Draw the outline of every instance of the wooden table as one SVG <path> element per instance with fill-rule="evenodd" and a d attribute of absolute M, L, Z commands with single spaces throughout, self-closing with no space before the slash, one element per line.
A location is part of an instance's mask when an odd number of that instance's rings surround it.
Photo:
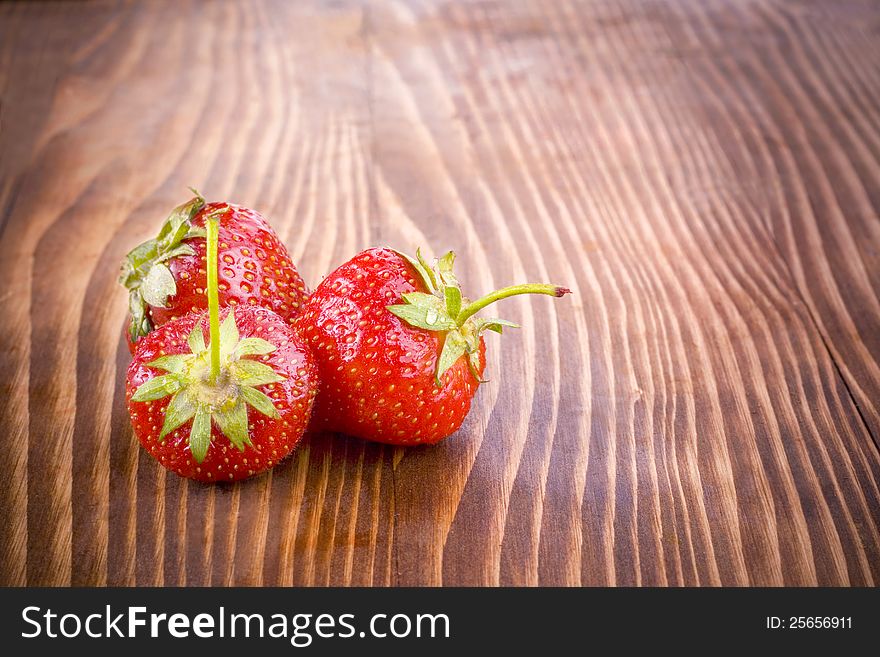
<path fill-rule="evenodd" d="M 8 3 L 0 6 L 0 273 L 2 277 L 0 583 L 46 585 L 712 585 L 877 584 L 880 566 L 880 19 L 877 3 L 809 1 L 367 2 Z M 121 257 L 187 195 L 191 184 L 213 199 L 252 205 L 273 220 L 309 285 L 364 247 L 377 244 L 457 250 L 461 277 L 472 294 L 513 282 L 546 280 L 571 285 L 574 297 L 504 301 L 503 314 L 525 328 L 490 344 L 489 378 L 461 432 L 436 448 L 396 449 L 331 435 L 314 435 L 272 474 L 237 485 L 201 486 L 166 473 L 140 449 L 129 428 L 122 383 L 129 357 L 121 336 L 127 297 L 115 280 Z"/>

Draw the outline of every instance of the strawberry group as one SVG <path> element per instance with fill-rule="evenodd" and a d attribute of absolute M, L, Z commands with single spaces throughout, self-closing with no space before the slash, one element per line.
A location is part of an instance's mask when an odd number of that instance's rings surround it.
<path fill-rule="evenodd" d="M 286 320 L 266 307 L 251 307 L 279 302 L 277 298 L 245 305 L 229 303 L 221 325 L 219 269 L 221 241 L 225 235 L 245 259 L 247 255 L 239 237 L 255 226 L 254 216 L 226 204 L 210 204 L 200 209 L 200 222 L 193 221 L 197 230 L 205 226 L 204 254 L 204 300 L 191 298 L 193 313 L 168 317 L 139 341 L 127 373 L 126 393 L 133 429 L 142 446 L 164 466 L 180 475 L 202 481 L 235 481 L 266 471 L 289 454 L 306 430 L 317 390 L 316 371 L 312 356 Z M 275 238 L 252 231 L 249 235 L 267 249 Z M 175 229 L 180 208 L 171 217 L 171 229 L 186 236 L 181 224 Z M 176 273 L 181 274 L 199 265 L 184 261 Z M 280 251 L 275 248 L 268 261 L 277 262 Z M 177 301 L 187 298 L 183 289 L 176 294 Z M 165 267 L 168 257 L 150 268 Z M 173 257 L 192 258 L 194 253 L 183 253 Z M 243 216 L 243 228 L 235 222 Z M 142 293 L 135 287 L 131 296 Z M 207 314 L 198 308 L 208 306 Z M 226 222 L 225 234 L 220 228 Z"/>
<path fill-rule="evenodd" d="M 183 476 L 207 482 L 240 480 L 271 468 L 291 452 L 309 426 L 394 445 L 434 444 L 457 431 L 467 415 L 486 366 L 485 331 L 517 326 L 505 320 L 479 317 L 478 312 L 493 302 L 522 293 L 561 297 L 570 291 L 557 285 L 532 284 L 509 286 L 472 301 L 463 295 L 452 269 L 455 255 L 450 251 L 431 266 L 418 251 L 415 258 L 387 248 L 373 248 L 359 254 L 327 276 L 311 296 L 277 235 L 257 212 L 226 203 L 208 203 L 199 195 L 172 211 L 158 235 L 127 254 L 121 280 L 129 291 L 130 319 L 127 336 L 134 357 L 127 374 L 126 393 L 134 432 L 145 449 L 167 468 Z"/>

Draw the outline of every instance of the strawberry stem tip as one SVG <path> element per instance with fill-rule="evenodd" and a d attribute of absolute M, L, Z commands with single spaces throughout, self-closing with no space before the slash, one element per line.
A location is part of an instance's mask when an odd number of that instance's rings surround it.
<path fill-rule="evenodd" d="M 207 242 L 207 291 L 209 315 L 210 363 L 210 383 L 216 383 L 220 375 L 220 337 L 219 314 L 218 269 L 218 228 L 219 218 L 213 214 L 206 218 Z"/>
<path fill-rule="evenodd" d="M 567 288 L 550 284 L 521 284 L 502 288 L 486 295 L 464 307 L 455 319 L 456 323 L 460 327 L 475 314 L 489 305 L 499 300 L 513 296 L 525 294 L 541 294 L 560 298 L 571 291 Z"/>

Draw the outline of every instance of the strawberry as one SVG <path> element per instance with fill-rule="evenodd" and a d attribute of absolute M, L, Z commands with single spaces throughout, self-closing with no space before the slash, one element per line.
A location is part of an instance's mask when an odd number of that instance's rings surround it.
<path fill-rule="evenodd" d="M 156 327 L 191 312 L 205 309 L 206 274 L 204 265 L 205 249 L 205 217 L 219 216 L 219 292 L 221 306 L 249 305 L 269 308 L 289 322 L 296 317 L 308 296 L 306 287 L 278 236 L 261 215 L 250 209 L 226 203 L 207 203 L 198 193 L 195 198 L 173 210 L 155 239 L 148 240 L 131 251 L 124 260 L 120 281 L 129 291 L 130 322 L 126 334 L 132 354 L 136 342 Z"/>
<path fill-rule="evenodd" d="M 208 218 L 208 312 L 191 313 L 168 321 L 140 340 L 127 374 L 126 392 L 131 420 L 136 436 L 145 449 L 165 467 L 183 476 L 206 482 L 243 479 L 269 469 L 292 451 L 306 428 L 317 391 L 317 370 L 311 353 L 285 320 L 266 308 L 230 307 L 221 326 L 217 284 L 217 218 Z M 206 347 L 204 330 L 208 328 L 210 338 Z"/>
<path fill-rule="evenodd" d="M 320 389 L 313 422 L 318 429 L 337 431 L 369 440 L 398 445 L 433 444 L 456 432 L 467 414 L 485 368 L 484 331 L 517 326 L 503 319 L 482 319 L 475 314 L 494 301 L 518 294 L 534 293 L 560 297 L 570 290 L 556 285 L 520 285 L 501 289 L 473 302 L 463 297 L 452 269 L 454 254 L 450 251 L 431 268 L 419 253 L 415 259 L 389 249 L 376 248 L 364 251 L 336 269 L 313 292 L 295 326 L 312 349 L 319 369 Z"/>

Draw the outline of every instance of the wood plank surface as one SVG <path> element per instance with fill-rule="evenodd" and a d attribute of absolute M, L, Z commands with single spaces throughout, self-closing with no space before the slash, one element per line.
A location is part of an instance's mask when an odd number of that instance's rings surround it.
<path fill-rule="evenodd" d="M 880 570 L 880 6 L 855 0 L 498 2 L 391 1 L 261 2 L 7 3 L 0 5 L 0 409 L 5 441 L 0 454 L 0 585 L 876 585 Z M 490 343 L 488 376 L 460 433 L 434 448 L 391 448 L 334 435 L 314 435 L 269 475 L 235 485 L 204 486 L 167 474 L 139 447 L 128 424 L 122 384 L 129 355 L 121 336 L 127 297 L 116 281 L 119 262 L 186 194 L 192 184 L 210 198 L 248 204 L 271 218 L 309 285 L 368 245 L 457 250 L 460 275 L 472 295 L 512 282 L 545 280 L 570 285 L 573 297 L 509 300 L 503 314 L 524 327 Z"/>

